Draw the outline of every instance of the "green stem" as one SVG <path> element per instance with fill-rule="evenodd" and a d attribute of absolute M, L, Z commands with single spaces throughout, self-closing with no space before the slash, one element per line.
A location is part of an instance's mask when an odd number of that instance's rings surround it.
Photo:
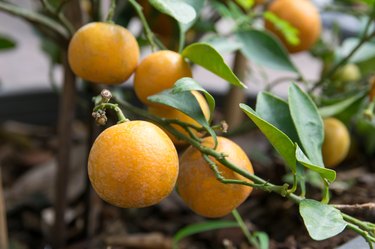
<path fill-rule="evenodd" d="M 64 6 L 63 2 L 56 10 L 51 6 L 47 0 L 42 0 L 42 3 L 46 10 L 56 17 L 64 27 L 69 34 L 69 36 L 71 36 L 75 33 L 75 29 L 72 24 L 65 16 L 62 11 L 62 6 Z M 64 3 L 67 3 L 69 1 L 64 1 Z"/>
<path fill-rule="evenodd" d="M 322 203 L 327 204 L 328 204 L 330 199 L 329 184 L 327 180 L 323 178 L 323 180 L 322 178 L 324 184 L 323 193 Z"/>
<path fill-rule="evenodd" d="M 178 48 L 179 53 L 181 53 L 184 47 L 185 43 L 185 33 L 183 31 L 181 26 L 178 28 L 180 29 L 179 32 L 179 50 Z"/>
<path fill-rule="evenodd" d="M 24 19 L 33 23 L 37 23 L 43 26 L 52 31 L 60 36 L 65 40 L 68 41 L 70 37 L 69 33 L 67 31 L 61 24 L 50 18 L 33 11 L 25 9 L 21 7 L 15 5 L 0 1 L 0 10 L 2 10 L 10 14 L 20 17 L 24 18 Z"/>
<path fill-rule="evenodd" d="M 95 112 L 101 110 L 109 109 L 114 110 L 117 116 L 118 122 L 116 123 L 123 123 L 129 121 L 125 116 L 122 111 L 118 106 L 117 104 L 107 103 L 102 103 L 96 106 L 95 107 L 93 111 Z"/>
<path fill-rule="evenodd" d="M 325 74 L 321 77 L 321 79 L 308 91 L 312 93 L 315 89 L 324 84 L 325 80 L 331 78 L 335 73 L 338 69 L 348 62 L 353 55 L 362 47 L 362 45 L 371 39 L 375 36 L 375 31 L 370 34 L 367 34 L 370 28 L 374 18 L 369 18 L 368 22 L 367 22 L 362 36 L 360 40 L 357 45 L 353 48 L 349 54 L 345 56 L 342 60 L 333 67 Z"/>
<path fill-rule="evenodd" d="M 156 51 L 157 47 L 157 46 L 154 40 L 154 35 L 150 28 L 146 19 L 142 11 L 142 7 L 134 0 L 129 0 L 129 2 L 133 7 L 137 13 L 137 14 L 141 21 L 144 28 L 146 37 L 150 44 L 152 51 Z"/>
<path fill-rule="evenodd" d="M 375 238 L 371 236 L 370 236 L 368 232 L 361 229 L 357 226 L 350 223 L 349 224 L 348 222 L 347 227 L 363 237 L 367 242 L 369 246 L 370 249 L 374 249 L 373 245 L 375 241 Z"/>
<path fill-rule="evenodd" d="M 365 222 L 348 215 L 344 213 L 342 213 L 342 217 L 343 217 L 345 221 L 350 222 L 350 223 L 355 225 L 367 231 L 369 231 L 375 234 L 375 224 L 369 222 Z"/>
<path fill-rule="evenodd" d="M 106 18 L 106 22 L 111 23 L 113 23 L 113 19 L 116 8 L 116 0 L 111 0 L 111 3 L 110 8 L 108 14 Z"/>
<path fill-rule="evenodd" d="M 237 210 L 238 209 L 234 209 L 232 212 L 232 214 L 236 221 L 239 225 L 243 233 L 246 237 L 249 243 L 255 247 L 255 248 L 259 249 L 260 247 L 259 243 L 258 242 L 251 234 L 241 216 Z"/>

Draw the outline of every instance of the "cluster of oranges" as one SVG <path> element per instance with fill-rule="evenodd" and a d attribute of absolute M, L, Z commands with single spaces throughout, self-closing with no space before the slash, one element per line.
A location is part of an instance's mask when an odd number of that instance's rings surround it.
<path fill-rule="evenodd" d="M 228 214 L 248 197 L 252 190 L 250 186 L 232 185 L 227 185 L 218 181 L 209 165 L 197 149 L 190 147 L 184 152 L 179 160 L 175 145 L 182 145 L 183 141 L 179 140 L 159 127 L 147 121 L 127 121 L 107 128 L 97 137 L 91 149 L 88 164 L 88 174 L 93 187 L 100 197 L 113 205 L 125 208 L 134 208 L 145 207 L 156 204 L 169 195 L 177 185 L 179 194 L 189 207 L 197 213 L 209 217 L 219 217 Z M 70 43 L 68 57 L 71 68 L 77 75 L 84 79 L 95 83 L 110 84 L 118 84 L 127 80 L 134 74 L 134 89 L 137 96 L 147 107 L 149 112 L 163 118 L 176 119 L 195 126 L 200 126 L 195 120 L 174 108 L 151 102 L 146 98 L 150 96 L 172 87 L 177 80 L 184 77 L 192 77 L 192 72 L 190 66 L 180 54 L 169 50 L 164 50 L 152 53 L 145 57 L 139 64 L 139 49 L 136 39 L 126 28 L 110 23 L 97 22 L 85 25 L 75 33 Z M 227 159 L 250 173 L 254 173 L 252 166 L 246 155 L 238 145 L 226 138 L 219 137 L 216 151 L 226 154 Z M 208 121 L 210 116 L 209 108 L 205 98 L 198 91 L 192 91 Z M 239 175 L 212 159 L 217 165 L 218 169 L 225 178 L 246 180 Z M 202 138 L 202 145 L 214 148 L 212 137 Z M 183 134 L 188 135 L 187 131 L 174 124 L 174 128 Z M 203 135 L 196 132 L 196 137 Z"/>
<path fill-rule="evenodd" d="M 134 208 L 145 207 L 156 204 L 169 195 L 176 186 L 181 197 L 191 209 L 202 216 L 211 217 L 225 216 L 238 206 L 250 195 L 252 188 L 248 186 L 222 183 L 216 177 L 211 165 L 198 149 L 191 146 L 186 149 L 179 159 L 175 146 L 184 144 L 184 141 L 178 139 L 161 128 L 147 121 L 127 121 L 108 128 L 101 133 L 92 146 L 89 157 L 88 168 L 89 177 L 93 187 L 100 197 L 113 205 L 125 208 Z M 164 50 L 152 53 L 139 62 L 140 50 L 135 37 L 124 27 L 112 23 L 96 22 L 85 25 L 75 33 L 69 45 L 68 58 L 71 67 L 75 74 L 90 82 L 104 84 L 119 84 L 127 80 L 134 74 L 134 90 L 140 101 L 144 103 L 150 113 L 163 118 L 174 119 L 199 127 L 198 122 L 176 109 L 149 101 L 148 97 L 172 87 L 177 80 L 184 77 L 192 77 L 191 67 L 180 54 L 169 50 Z M 320 21 L 316 11 L 310 11 L 313 5 L 307 0 L 276 0 L 270 7 L 270 11 L 286 19 L 299 29 L 301 41 L 297 47 L 289 47 L 272 24 L 266 22 L 266 28 L 278 35 L 286 45 L 290 52 L 296 52 L 308 49 L 316 40 L 320 33 Z M 216 151 L 223 154 L 227 159 L 242 170 L 253 174 L 252 165 L 245 152 L 234 142 L 224 137 L 218 137 Z M 210 159 L 222 176 L 227 179 L 249 181 L 212 158 Z M 198 91 L 192 91 L 203 113 L 208 121 L 211 113 L 205 98 Z M 311 15 L 313 30 L 306 31 L 304 27 L 300 27 L 301 22 L 293 22 L 299 19 L 301 13 Z M 204 137 L 201 142 L 202 146 L 214 148 L 213 137 Z M 172 126 L 184 135 L 188 135 L 187 131 L 177 125 Z M 343 158 L 342 154 L 339 159 L 328 160 L 327 164 L 334 165 Z M 326 127 L 335 126 L 337 131 L 337 124 L 331 121 L 327 121 Z M 329 154 L 336 154 L 326 149 L 327 145 L 322 147 Z M 294 13 L 284 13 L 285 8 Z M 349 145 L 342 145 L 344 151 Z M 203 135 L 195 132 L 198 137 Z"/>

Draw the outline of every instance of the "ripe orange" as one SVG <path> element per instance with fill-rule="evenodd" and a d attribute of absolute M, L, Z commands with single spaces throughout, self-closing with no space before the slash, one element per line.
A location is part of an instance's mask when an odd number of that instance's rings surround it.
<path fill-rule="evenodd" d="M 88 174 L 93 187 L 99 196 L 104 200 L 113 205 L 124 208 L 136 208 L 145 207 L 156 204 L 169 195 L 173 189 L 175 185 L 178 173 L 178 157 L 177 152 L 172 142 L 166 134 L 157 126 L 149 122 L 143 121 L 129 121 L 124 123 L 118 124 L 106 129 L 98 136 L 93 145 L 90 152 L 88 162 Z"/>
<path fill-rule="evenodd" d="M 307 50 L 311 48 L 320 36 L 321 30 L 321 22 L 319 13 L 317 9 L 314 5 L 310 0 L 275 0 L 269 6 L 268 10 L 280 18 L 286 21 L 298 30 L 298 35 L 300 42 L 298 45 L 292 45 L 287 42 L 283 35 L 275 25 L 268 21 L 265 22 L 266 29 L 270 31 L 276 35 L 282 42 L 285 45 L 289 52 L 294 53 Z"/>
<path fill-rule="evenodd" d="M 159 117 L 170 119 L 175 119 L 195 126 L 202 127 L 197 121 L 180 111 L 174 108 L 166 106 L 151 106 L 147 109 L 150 113 Z M 197 100 L 206 119 L 206 120 L 210 120 L 210 110 L 208 104 L 206 100 L 200 93 L 196 91 L 191 91 Z M 187 143 L 183 140 L 178 139 L 167 131 L 166 132 L 171 139 L 175 145 L 183 145 Z M 188 132 L 179 125 L 172 125 L 173 127 L 184 135 L 189 136 Z M 199 132 L 194 132 L 196 136 L 200 136 Z"/>
<path fill-rule="evenodd" d="M 180 171 L 177 182 L 178 191 L 181 197 L 184 201 L 193 211 L 202 216 L 214 218 L 224 216 L 230 213 L 233 209 L 237 207 L 250 195 L 252 188 L 248 186 L 233 184 L 225 184 L 216 179 L 214 173 L 199 151 L 193 147 L 189 147 L 182 155 L 180 159 Z M 245 152 L 234 142 L 224 137 L 218 137 L 218 145 L 216 151 L 226 154 L 228 160 L 243 170 L 253 173 L 253 167 Z M 226 179 L 234 179 L 248 181 L 248 180 L 214 160 L 218 164 L 218 169 Z M 203 140 L 202 144 L 205 146 L 213 147 L 213 141 L 212 137 L 208 137 Z"/>
<path fill-rule="evenodd" d="M 135 70 L 139 59 L 139 46 L 134 36 L 126 29 L 121 26 L 113 24 L 101 22 L 93 22 L 81 27 L 74 35 L 69 45 L 68 54 L 69 63 L 74 73 L 80 77 L 91 82 L 107 84 L 118 84 L 127 80 Z"/>
<path fill-rule="evenodd" d="M 328 118 L 324 120 L 324 132 L 325 136 L 324 141 L 322 148 L 323 159 L 325 166 L 331 168 L 335 167 L 345 159 L 348 154 L 350 146 L 350 137 L 349 132 L 345 125 L 339 120 L 335 118 Z"/>
<path fill-rule="evenodd" d="M 144 103 L 150 106 L 158 105 L 147 100 L 147 97 L 172 87 L 177 80 L 184 77 L 192 77 L 192 73 L 189 65 L 179 53 L 167 50 L 162 50 L 149 55 L 144 59 L 136 69 L 134 81 L 134 90 L 139 99 Z"/>

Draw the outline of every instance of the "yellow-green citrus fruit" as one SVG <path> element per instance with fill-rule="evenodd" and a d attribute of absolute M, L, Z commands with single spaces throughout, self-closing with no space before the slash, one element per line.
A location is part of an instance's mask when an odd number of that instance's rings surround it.
<path fill-rule="evenodd" d="M 323 159 L 325 166 L 331 168 L 335 167 L 339 164 L 345 159 L 348 154 L 350 146 L 350 135 L 348 130 L 346 126 L 339 120 L 335 118 L 326 118 L 324 121 L 324 136 L 325 136 L 322 148 Z"/>
<path fill-rule="evenodd" d="M 166 106 L 148 106 L 148 111 L 152 114 L 162 118 L 178 120 L 198 127 L 202 127 L 197 121 L 180 111 L 174 108 Z M 210 119 L 210 110 L 207 102 L 205 98 L 198 92 L 192 90 L 192 94 L 195 96 L 207 121 Z M 188 144 L 183 140 L 178 139 L 167 131 L 166 132 L 171 139 L 175 145 L 183 145 Z M 178 131 L 187 136 L 189 136 L 188 132 L 185 129 L 178 125 L 172 124 L 172 126 Z M 198 137 L 202 135 L 194 130 L 192 132 Z"/>
<path fill-rule="evenodd" d="M 71 68 L 75 74 L 84 79 L 95 83 L 112 84 L 119 84 L 127 80 L 135 70 L 137 66 L 139 58 L 139 46 L 134 36 L 125 28 L 121 26 L 113 24 L 101 22 L 93 22 L 81 27 L 73 36 L 69 45 L 68 52 L 68 60 Z"/>
<path fill-rule="evenodd" d="M 358 81 L 361 77 L 361 73 L 359 67 L 355 64 L 347 64 L 337 70 L 332 79 L 343 82 Z"/>
<path fill-rule="evenodd" d="M 158 203 L 170 194 L 175 185 L 178 173 L 178 157 L 177 152 L 170 138 L 157 126 L 149 122 L 143 121 L 130 121 L 112 126 L 103 131 L 96 139 L 90 151 L 88 162 L 88 174 L 92 185 L 97 194 L 104 200 L 112 205 L 124 208 L 137 208 L 150 206 Z"/>
<path fill-rule="evenodd" d="M 298 37 L 301 42 L 297 45 L 293 45 L 289 44 L 280 30 L 272 23 L 266 20 L 265 25 L 266 29 L 275 34 L 281 41 L 285 45 L 289 52 L 294 53 L 304 51 L 309 49 L 313 46 L 320 36 L 321 32 L 321 21 L 320 16 L 318 10 L 310 0 L 274 0 L 269 6 L 268 10 L 274 14 L 278 17 L 286 21 L 298 30 Z"/>
<path fill-rule="evenodd" d="M 252 191 L 252 187 L 235 184 L 225 184 L 216 179 L 215 175 L 209 165 L 204 159 L 200 151 L 193 147 L 189 147 L 182 155 L 180 159 L 180 171 L 177 182 L 178 193 L 186 204 L 190 208 L 196 213 L 202 216 L 211 218 L 222 217 L 228 214 L 245 201 Z M 234 142 L 224 137 L 218 137 L 218 144 L 216 151 L 225 154 L 227 159 L 241 169 L 253 175 L 253 168 L 251 163 L 245 152 Z M 227 179 L 250 181 L 229 169 L 214 159 L 212 159 L 217 165 L 219 172 Z M 212 148 L 215 144 L 211 136 L 203 139 L 202 144 Z"/>
<path fill-rule="evenodd" d="M 155 94 L 172 87 L 177 80 L 184 77 L 192 77 L 192 73 L 189 65 L 179 53 L 167 50 L 163 50 L 151 54 L 144 58 L 136 69 L 134 81 L 134 89 L 136 94 L 141 101 L 149 106 L 158 105 L 147 100 L 147 97 Z"/>

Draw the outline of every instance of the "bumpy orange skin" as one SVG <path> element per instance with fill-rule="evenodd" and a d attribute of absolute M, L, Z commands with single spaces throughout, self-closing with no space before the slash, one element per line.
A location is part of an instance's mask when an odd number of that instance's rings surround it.
<path fill-rule="evenodd" d="M 347 157 L 350 147 L 350 135 L 348 130 L 344 124 L 339 120 L 335 118 L 328 118 L 324 120 L 324 131 L 325 137 L 324 142 L 322 148 L 323 159 L 325 166 L 331 168 L 336 167 L 340 163 Z"/>
<path fill-rule="evenodd" d="M 97 138 L 92 147 L 89 155 L 88 166 L 88 175 L 93 187 L 98 195 L 104 200 L 113 205 L 124 208 L 138 208 L 150 206 L 158 203 L 171 193 L 175 185 L 178 173 L 178 157 L 177 152 L 172 142 L 166 134 L 160 128 L 153 124 L 145 121 L 131 121 L 112 126 L 103 131 Z"/>
<path fill-rule="evenodd" d="M 180 171 L 177 182 L 178 191 L 181 197 L 187 205 L 196 213 L 202 216 L 212 218 L 222 217 L 228 214 L 235 208 L 239 206 L 252 192 L 252 188 L 248 186 L 231 184 L 223 184 L 217 180 L 213 172 L 198 150 L 190 146 L 182 155 L 180 159 Z M 253 167 L 245 152 L 235 143 L 228 139 L 223 137 L 218 137 L 218 146 L 216 151 L 221 152 L 228 155 L 227 159 L 242 169 L 247 171 L 252 174 L 253 172 Z M 219 170 L 225 178 L 230 179 L 247 180 L 244 178 L 216 161 Z M 213 140 L 211 136 L 203 140 L 203 145 L 213 147 Z"/>
<path fill-rule="evenodd" d="M 136 69 L 134 81 L 134 90 L 139 99 L 144 103 L 150 106 L 155 105 L 158 105 L 147 100 L 147 97 L 172 87 L 177 80 L 184 77 L 192 77 L 192 73 L 190 67 L 180 54 L 167 50 L 162 50 L 149 55 L 145 58 L 143 60 Z"/>
<path fill-rule="evenodd" d="M 265 24 L 266 29 L 270 31 L 276 35 L 282 42 L 285 45 L 289 52 L 294 53 L 304 51 L 309 49 L 313 46 L 320 36 L 321 32 L 321 21 L 319 13 L 317 9 L 314 5 L 310 0 L 276 0 L 269 5 L 268 11 L 273 13 L 280 18 L 285 20 L 288 22 L 299 31 L 298 36 L 300 40 L 299 44 L 295 46 L 288 43 L 281 32 L 271 23 L 266 20 Z"/>
<path fill-rule="evenodd" d="M 199 123 L 192 118 L 180 111 L 171 107 L 165 106 L 149 106 L 148 111 L 152 114 L 162 118 L 171 119 L 175 119 L 198 127 L 202 127 Z M 207 102 L 205 98 L 199 93 L 195 91 L 191 91 L 197 100 L 206 119 L 206 120 L 210 120 L 210 110 Z M 183 140 L 178 139 L 167 131 L 166 132 L 171 139 L 175 145 L 186 145 L 187 143 Z M 171 125 L 178 131 L 187 136 L 189 136 L 188 132 L 179 125 Z M 197 132 L 193 131 L 196 136 L 202 136 Z"/>
<path fill-rule="evenodd" d="M 135 70 L 137 66 L 139 58 L 139 46 L 134 36 L 126 29 L 118 25 L 100 22 L 94 22 L 86 25 L 79 29 L 74 35 L 70 43 L 68 51 L 68 58 L 70 66 L 75 74 L 84 79 L 95 83 L 112 84 L 119 84 L 127 80 Z"/>

